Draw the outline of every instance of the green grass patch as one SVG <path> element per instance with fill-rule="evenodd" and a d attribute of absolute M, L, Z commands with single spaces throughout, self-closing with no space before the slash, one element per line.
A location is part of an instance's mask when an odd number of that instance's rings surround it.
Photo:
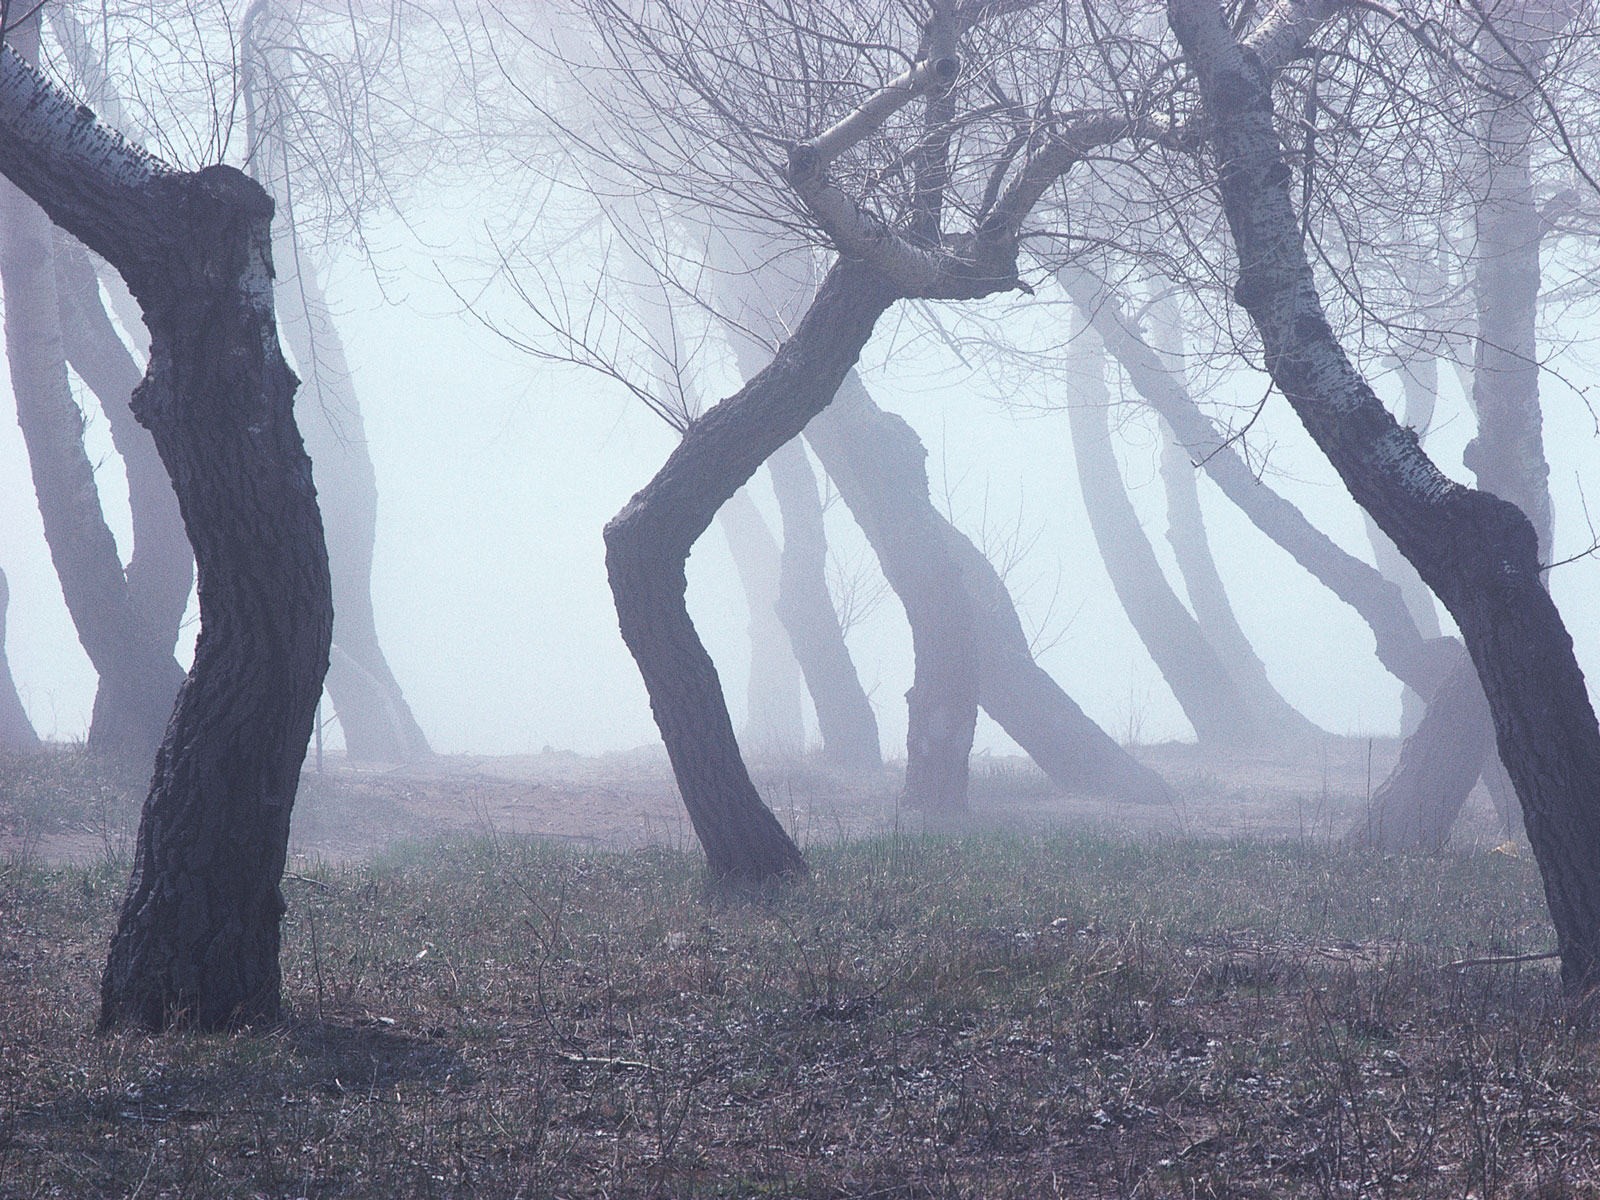
<path fill-rule="evenodd" d="M 1600 1196 L 1600 1065 L 1592 1039 L 1567 1027 L 1549 964 L 1449 967 L 1454 960 L 1546 950 L 1551 940 L 1536 874 L 1527 859 L 1489 852 L 1389 861 L 1304 842 L 1155 840 L 1068 831 L 1034 836 L 892 837 L 815 849 L 813 878 L 759 904 L 708 900 L 697 858 L 669 850 L 593 853 L 504 838 L 414 844 L 367 865 L 303 869 L 286 879 L 285 988 L 292 1015 L 280 1028 L 236 1037 L 92 1035 L 97 976 L 123 879 L 118 865 L 47 871 L 14 861 L 0 879 L 0 1195 L 793 1197 Z"/>

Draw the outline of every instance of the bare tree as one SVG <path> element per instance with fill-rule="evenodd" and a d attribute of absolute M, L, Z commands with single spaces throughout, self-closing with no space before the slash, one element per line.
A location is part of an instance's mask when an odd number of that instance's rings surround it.
<path fill-rule="evenodd" d="M 331 609 L 326 562 L 309 465 L 292 422 L 293 380 L 277 349 L 270 295 L 270 199 L 239 173 L 223 166 L 185 174 L 133 149 L 28 66 L 8 45 L 0 54 L 0 171 L 57 222 L 118 269 L 140 302 L 152 340 L 151 365 L 133 400 L 136 415 L 154 436 L 179 498 L 200 572 L 201 627 L 194 662 L 161 746 L 140 827 L 134 870 L 102 984 L 101 1026 L 133 1024 L 156 1029 L 178 1021 L 213 1029 L 277 1015 L 279 1000 L 278 941 L 289 817 L 328 653 Z"/>
<path fill-rule="evenodd" d="M 1456 484 L 1441 474 L 1421 449 L 1415 433 L 1394 421 L 1344 354 L 1324 316 L 1289 190 L 1294 173 L 1286 164 L 1276 129 L 1267 73 L 1232 34 L 1219 8 L 1208 0 L 1170 0 L 1168 17 L 1196 76 L 1210 121 L 1208 139 L 1219 164 L 1216 181 L 1240 261 L 1235 296 L 1261 334 L 1269 372 L 1354 496 L 1395 543 L 1456 619 L 1488 697 L 1501 753 L 1522 804 L 1558 938 L 1564 984 L 1578 997 L 1600 982 L 1600 815 L 1592 800 L 1600 791 L 1600 732 L 1566 630 L 1543 585 L 1536 530 L 1516 507 L 1492 495 Z M 1281 4 L 1262 18 L 1289 26 L 1326 19 L 1333 4 Z"/>

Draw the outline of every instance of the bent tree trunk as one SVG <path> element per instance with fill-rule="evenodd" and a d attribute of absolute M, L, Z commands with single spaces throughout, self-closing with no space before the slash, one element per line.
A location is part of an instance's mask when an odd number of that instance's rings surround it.
<path fill-rule="evenodd" d="M 868 540 L 875 547 L 886 579 L 903 605 L 913 636 L 914 682 L 908 694 L 907 803 L 933 812 L 966 808 L 970 760 L 978 707 L 979 669 L 971 600 L 940 532 L 943 522 L 931 505 L 923 445 L 905 420 L 861 404 L 866 394 L 854 372 L 849 373 L 833 408 L 807 426 L 807 437 Z M 864 433 L 872 439 L 871 463 L 864 462 L 858 450 Z"/>
<path fill-rule="evenodd" d="M 783 534 L 777 609 L 804 676 L 818 719 L 825 759 L 850 770 L 874 770 L 882 765 L 878 726 L 872 706 L 861 684 L 827 586 L 826 566 L 827 546 L 823 512 L 817 482 L 799 438 L 784 444 L 767 462 L 781 514 Z"/>
<path fill-rule="evenodd" d="M 1035 660 L 1008 589 L 988 558 L 933 507 L 925 491 L 920 497 L 896 491 L 895 481 L 906 472 L 890 470 L 884 460 L 884 447 L 897 445 L 895 430 L 910 430 L 902 421 L 878 408 L 854 371 L 849 373 L 834 404 L 807 427 L 806 438 L 860 524 L 890 579 L 890 561 L 927 559 L 937 550 L 921 540 L 931 528 L 956 566 L 972 612 L 978 667 L 978 703 L 1059 787 L 1133 802 L 1172 803 L 1175 798 L 1163 780 L 1102 731 Z M 897 514 L 914 503 L 918 516 L 907 521 Z M 919 465 L 925 453 L 918 445 L 914 454 Z M 847 492 L 842 480 L 855 485 Z"/>
<path fill-rule="evenodd" d="M 800 668 L 790 648 L 789 637 L 778 613 L 781 553 L 765 521 L 747 491 L 741 487 L 719 511 L 718 520 L 724 532 L 745 595 L 749 616 L 750 665 L 747 692 L 747 719 L 740 741 L 747 754 L 786 757 L 802 754 L 806 745 Z"/>
<path fill-rule="evenodd" d="M 830 270 L 804 319 L 770 364 L 734 394 L 691 424 L 663 467 L 605 528 L 606 562 L 622 635 L 641 671 L 690 819 L 706 852 L 712 879 L 736 886 L 756 886 L 806 869 L 801 853 L 757 794 L 741 758 L 715 668 L 696 632 L 685 605 L 685 564 L 691 548 L 720 508 L 778 447 L 792 438 L 832 399 L 845 373 L 854 365 L 876 322 L 897 297 L 888 283 L 860 264 L 843 261 Z"/>
<path fill-rule="evenodd" d="M 9 589 L 4 573 L 0 571 L 0 752 L 30 752 L 38 750 L 41 744 L 17 692 L 5 648 L 6 615 L 9 603 Z"/>
<path fill-rule="evenodd" d="M 1072 360 L 1074 396 L 1068 406 L 1072 445 L 1090 527 L 1120 604 L 1204 746 L 1241 748 L 1260 745 L 1266 736 L 1262 721 L 1167 581 L 1128 498 L 1112 444 L 1108 419 L 1111 397 L 1103 376 L 1104 354 L 1100 339 L 1080 310 L 1075 322 L 1068 354 Z"/>
<path fill-rule="evenodd" d="M 1422 451 L 1414 432 L 1400 428 L 1345 356 L 1322 311 L 1288 189 L 1291 175 L 1275 130 L 1268 82 L 1258 62 L 1244 56 L 1215 4 L 1207 0 L 1169 0 L 1169 17 L 1210 111 L 1223 208 L 1241 263 L 1235 296 L 1260 331 L 1269 371 L 1358 502 L 1373 516 L 1452 614 L 1465 640 L 1490 705 L 1500 753 L 1523 807 L 1529 840 L 1540 868 L 1569 993 L 1582 996 L 1600 983 L 1600 731 L 1568 633 L 1542 582 L 1537 532 L 1524 514 L 1505 500 L 1449 481 Z"/>
<path fill-rule="evenodd" d="M 194 660 L 161 746 L 140 824 L 133 874 L 102 979 L 100 1027 L 128 1024 L 155 1029 L 177 1022 L 218 1029 L 279 1014 L 279 927 L 284 904 L 280 891 L 291 809 L 326 665 L 331 629 L 330 584 L 310 468 L 292 418 L 293 380 L 278 349 L 271 301 L 270 198 L 231 167 L 180 173 L 134 150 L 7 50 L 0 50 L 0 172 L 42 205 L 50 217 L 112 263 L 139 301 L 152 339 L 150 367 L 134 398 L 134 413 L 153 435 L 176 492 L 198 565 L 201 624 Z"/>
<path fill-rule="evenodd" d="M 41 208 L 10 183 L 0 182 L 0 285 L 5 295 L 5 339 L 19 426 L 23 432 L 46 539 L 67 606 L 84 649 L 100 677 L 88 742 L 90 750 L 131 768 L 148 762 L 161 740 L 182 675 L 168 639 L 164 647 L 148 635 L 136 619 L 116 542 L 101 509 L 94 471 L 82 442 L 83 416 L 71 394 L 57 301 L 52 228 Z"/>

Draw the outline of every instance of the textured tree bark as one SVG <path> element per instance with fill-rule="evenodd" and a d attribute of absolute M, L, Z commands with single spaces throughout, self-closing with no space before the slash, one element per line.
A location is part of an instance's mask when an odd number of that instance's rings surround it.
<path fill-rule="evenodd" d="M 134 414 L 152 434 L 175 489 L 197 562 L 201 624 L 194 661 L 161 745 L 140 825 L 133 873 L 102 979 L 100 1027 L 130 1024 L 156 1030 L 176 1022 L 217 1029 L 277 1016 L 280 1006 L 278 947 L 289 817 L 331 643 L 331 601 L 326 559 L 310 467 L 292 417 L 294 381 L 279 352 L 271 300 L 270 198 L 231 167 L 179 173 L 131 148 L 5 48 L 0 50 L 0 172 L 41 204 L 52 219 L 116 267 L 139 302 L 152 339 L 149 371 L 134 395 Z"/>
<path fill-rule="evenodd" d="M 1358 502 L 1373 516 L 1457 621 L 1488 698 L 1500 752 L 1521 802 L 1557 936 L 1564 985 L 1577 997 L 1600 985 L 1600 731 L 1566 628 L 1542 583 L 1537 532 L 1523 513 L 1505 500 L 1449 481 L 1422 452 L 1415 432 L 1399 427 L 1345 356 L 1322 311 L 1288 190 L 1292 175 L 1275 131 L 1268 81 L 1258 62 L 1241 51 L 1216 5 L 1208 0 L 1169 0 L 1169 20 L 1197 77 L 1209 113 L 1224 212 L 1241 262 L 1235 296 L 1261 334 L 1269 371 Z"/>
<path fill-rule="evenodd" d="M 746 754 L 791 758 L 805 753 L 805 735 L 801 669 L 790 647 L 790 639 L 778 610 L 781 552 L 765 521 L 747 491 L 741 487 L 719 511 L 718 516 L 743 587 L 749 612 L 750 664 L 747 691 L 747 721 L 739 739 Z"/>
<path fill-rule="evenodd" d="M 105 416 L 127 478 L 133 540 L 125 575 L 136 627 L 154 646 L 170 650 L 175 644 L 194 584 L 193 554 L 186 537 L 176 496 L 151 436 L 134 419 L 129 400 L 144 374 L 119 336 L 102 302 L 96 270 L 81 243 L 57 230 L 55 240 L 55 271 L 62 337 L 68 363 L 96 397 Z"/>
<path fill-rule="evenodd" d="M 840 262 L 829 272 L 804 318 L 770 364 L 733 395 L 692 423 L 660 471 L 605 528 L 606 562 L 622 635 L 640 668 L 688 813 L 705 851 L 712 880 L 728 885 L 757 887 L 805 869 L 804 858 L 756 792 L 741 759 L 715 668 L 690 621 L 685 602 L 685 565 L 690 549 L 720 508 L 780 445 L 794 437 L 832 398 L 846 372 L 854 365 L 876 322 L 897 297 L 887 283 L 858 263 Z"/>
<path fill-rule="evenodd" d="M 1104 378 L 1104 353 L 1099 336 L 1089 327 L 1085 313 L 1078 312 L 1068 352 L 1075 395 L 1068 408 L 1072 444 L 1087 518 L 1117 597 L 1134 628 L 1193 727 L 1201 745 L 1236 748 L 1259 747 L 1267 741 L 1267 730 L 1213 647 L 1208 644 L 1197 623 L 1169 586 L 1128 497 L 1111 442 L 1108 417 L 1112 400 Z"/>
<path fill-rule="evenodd" d="M 129 767 L 148 762 L 161 740 L 183 672 L 172 656 L 172 638 L 162 647 L 137 621 L 115 539 L 103 516 L 93 469 L 82 443 L 83 417 L 70 391 L 57 299 L 52 232 L 48 218 L 32 200 L 10 184 L 0 181 L 0 285 L 5 295 L 5 338 L 19 425 L 23 432 L 46 538 L 65 599 L 80 640 L 100 679 L 88 740 L 89 750 Z"/>
<path fill-rule="evenodd" d="M 908 723 L 906 797 L 911 806 L 930 811 L 960 811 L 966 808 L 970 756 L 978 710 L 979 666 L 971 601 L 942 532 L 947 525 L 936 513 L 929 497 L 925 448 L 906 422 L 871 405 L 854 371 L 843 382 L 834 406 L 806 428 L 809 441 L 879 558 L 883 573 L 902 604 L 913 635 L 914 683 L 907 695 Z"/>
<path fill-rule="evenodd" d="M 38 751 L 41 742 L 19 697 L 5 648 L 5 620 L 9 602 L 9 589 L 4 573 L 0 571 L 0 752 L 23 753 Z"/>
<path fill-rule="evenodd" d="M 878 726 L 872 706 L 861 684 L 827 586 L 826 567 L 827 546 L 823 510 L 816 479 L 799 438 L 784 444 L 767 462 L 781 514 L 783 534 L 777 609 L 804 676 L 818 719 L 825 759 L 849 770 L 874 770 L 882 765 Z"/>
<path fill-rule="evenodd" d="M 1134 803 L 1172 803 L 1176 799 L 1160 776 L 1139 762 L 1089 719 L 1036 661 L 1008 590 L 995 568 L 972 542 L 938 513 L 924 493 L 920 498 L 896 492 L 895 480 L 905 473 L 887 470 L 882 447 L 898 444 L 897 431 L 908 429 L 900 419 L 878 409 L 854 371 L 846 379 L 834 404 L 807 427 L 806 438 L 869 539 L 881 563 L 906 558 L 905 573 L 934 552 L 916 535 L 932 528 L 956 565 L 972 609 L 978 666 L 978 703 L 1059 787 Z M 909 521 L 897 516 L 911 502 L 919 503 L 918 514 Z"/>

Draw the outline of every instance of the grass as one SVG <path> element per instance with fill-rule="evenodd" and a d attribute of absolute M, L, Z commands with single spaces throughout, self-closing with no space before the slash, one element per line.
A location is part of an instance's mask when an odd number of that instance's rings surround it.
<path fill-rule="evenodd" d="M 1545 950 L 1550 937 L 1535 873 L 1526 859 L 1481 851 L 1413 861 L 1379 860 L 1305 842 L 1145 840 L 1078 831 L 1031 836 L 891 837 L 813 850 L 814 879 L 769 904 L 709 904 L 695 858 L 668 849 L 604 854 L 495 838 L 416 844 L 369 865 L 305 870 L 288 878 L 284 965 L 290 1016 L 281 1027 L 242 1037 L 92 1035 L 94 991 L 125 864 L 48 871 L 14 860 L 0 876 L 0 1196 L 1104 1197 L 1600 1196 L 1600 1061 L 1593 1039 L 1564 1023 L 1552 971 L 1544 964 L 1448 968 L 1454 959 Z"/>

